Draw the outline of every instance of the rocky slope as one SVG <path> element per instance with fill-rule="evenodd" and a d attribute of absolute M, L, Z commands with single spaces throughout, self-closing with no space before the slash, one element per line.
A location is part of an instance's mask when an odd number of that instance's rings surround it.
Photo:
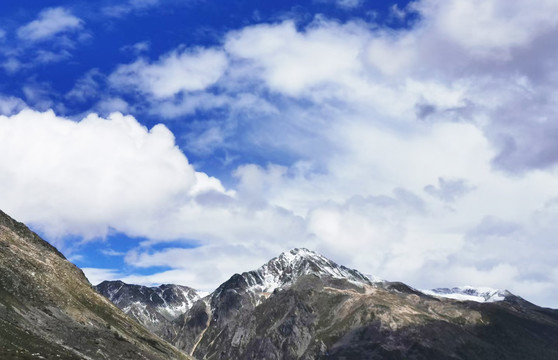
<path fill-rule="evenodd" d="M 22 224 L 17 222 L 0 211 L 0 359 L 187 359 L 188 357 L 169 344 L 149 332 L 127 316 L 92 288 L 82 271 L 65 259 L 63 255 Z"/>
<path fill-rule="evenodd" d="M 308 250 L 295 249 L 272 260 L 257 270 L 233 276 L 210 295 L 195 303 L 191 309 L 173 322 L 173 335 L 167 339 L 183 350 L 199 359 L 484 359 L 558 359 L 558 311 L 538 307 L 508 292 L 493 294 L 502 297 L 493 302 L 463 301 L 425 294 L 402 283 L 386 282 L 373 282 L 357 271 L 340 266 Z M 483 295 L 462 288 L 472 296 Z"/>
<path fill-rule="evenodd" d="M 175 285 L 162 285 L 158 287 L 149 287 L 137 285 L 127 284 L 121 281 L 105 281 L 95 286 L 96 290 L 111 301 L 128 315 L 153 332 L 162 334 L 170 325 L 173 320 L 190 309 L 195 302 L 200 300 L 200 296 L 196 290 L 185 286 Z"/>

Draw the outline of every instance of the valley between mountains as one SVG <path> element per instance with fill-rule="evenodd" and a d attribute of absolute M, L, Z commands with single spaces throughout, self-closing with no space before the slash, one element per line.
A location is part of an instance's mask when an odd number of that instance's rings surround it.
<path fill-rule="evenodd" d="M 558 310 L 539 307 L 505 290 L 466 287 L 419 291 L 405 284 L 371 278 L 356 270 L 346 268 L 308 249 L 292 249 L 281 254 L 255 270 L 234 275 L 210 294 L 201 294 L 189 287 L 169 284 L 152 288 L 108 280 L 93 287 L 78 268 L 65 259 L 63 255 L 22 224 L 0 211 L 0 359 L 341 359 L 558 359 Z"/>

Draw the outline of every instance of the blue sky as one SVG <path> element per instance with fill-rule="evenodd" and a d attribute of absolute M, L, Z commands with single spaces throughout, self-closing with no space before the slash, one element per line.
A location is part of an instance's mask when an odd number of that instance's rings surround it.
<path fill-rule="evenodd" d="M 420 0 L 413 2 L 334 0 L 264 2 L 242 1 L 233 2 L 129 0 L 88 2 L 24 1 L 0 4 L 0 208 L 40 233 L 83 269 L 92 282 L 117 278 L 141 284 L 178 283 L 209 291 L 235 272 L 250 270 L 291 247 L 307 247 L 348 266 L 390 280 L 401 280 L 419 288 L 471 285 L 505 288 L 541 305 L 557 307 L 558 281 L 555 219 L 558 214 L 557 144 L 558 66 L 557 57 L 558 5 L 548 0 L 534 6 L 525 0 Z"/>

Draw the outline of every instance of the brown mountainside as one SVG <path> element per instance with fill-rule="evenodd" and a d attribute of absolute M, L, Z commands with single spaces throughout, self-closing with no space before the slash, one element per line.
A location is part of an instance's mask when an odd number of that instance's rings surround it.
<path fill-rule="evenodd" d="M 155 336 L 127 316 L 109 301 L 94 290 L 80 269 L 65 259 L 61 253 L 22 224 L 0 211 L 0 359 L 150 359 L 188 359 L 188 357 L 166 342 Z"/>

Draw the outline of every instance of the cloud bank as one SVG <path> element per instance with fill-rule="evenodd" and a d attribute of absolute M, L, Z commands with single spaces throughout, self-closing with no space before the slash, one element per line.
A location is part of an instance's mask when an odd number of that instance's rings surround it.
<path fill-rule="evenodd" d="M 115 114 L 103 119 L 93 114 L 75 123 L 52 114 L 27 111 L 0 119 L 2 153 L 22 155 L 0 159 L 0 190 L 15 217 L 37 224 L 54 235 L 102 236 L 112 230 L 147 239 L 122 257 L 128 266 L 138 269 L 165 266 L 171 270 L 148 275 L 93 269 L 86 271 L 143 283 L 176 282 L 209 290 L 231 273 L 251 269 L 292 246 L 306 246 L 347 265 L 388 279 L 401 280 L 422 288 L 465 284 L 504 287 L 539 303 L 556 305 L 558 283 L 554 266 L 556 197 L 558 193 L 556 126 L 558 91 L 558 49 L 553 45 L 558 34 L 557 2 L 496 1 L 422 0 L 393 11 L 404 26 L 395 29 L 362 20 L 341 21 L 319 15 L 303 26 L 294 20 L 249 25 L 226 33 L 218 45 L 179 47 L 153 60 L 145 57 L 117 66 L 108 76 L 113 105 L 127 108 L 123 98 L 132 99 L 167 121 L 188 121 L 182 149 L 202 157 L 224 151 L 234 158 L 223 167 L 233 177 L 226 184 L 192 167 L 167 128 L 160 124 L 148 130 L 131 117 Z M 93 73 L 81 81 L 70 96 L 93 97 L 100 90 Z M 339 5 L 362 6 L 362 2 L 340 1 Z M 173 239 L 190 246 L 164 244 Z"/>

